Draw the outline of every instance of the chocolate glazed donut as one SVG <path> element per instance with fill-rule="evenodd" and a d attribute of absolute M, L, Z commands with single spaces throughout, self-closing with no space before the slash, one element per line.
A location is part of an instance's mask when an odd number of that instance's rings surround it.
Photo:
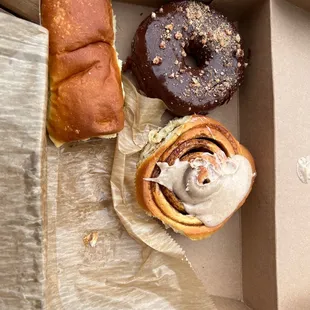
<path fill-rule="evenodd" d="M 200 2 L 184 1 L 166 4 L 143 21 L 137 31 L 132 44 L 132 70 L 142 91 L 150 97 L 163 99 L 168 109 L 175 114 L 181 116 L 197 113 L 204 114 L 218 106 L 228 102 L 242 81 L 245 67 L 244 54 L 241 44 L 241 39 L 236 29 L 224 16 Z M 191 67 L 185 59 L 189 55 L 195 59 L 197 66 Z"/>

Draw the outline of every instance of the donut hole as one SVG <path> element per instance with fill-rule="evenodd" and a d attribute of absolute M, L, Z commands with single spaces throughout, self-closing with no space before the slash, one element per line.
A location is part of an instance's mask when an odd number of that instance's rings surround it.
<path fill-rule="evenodd" d="M 194 68 L 198 68 L 200 67 L 198 63 L 197 62 L 196 58 L 191 54 L 187 54 L 187 55 L 184 60 L 186 66 L 189 67 Z"/>
<path fill-rule="evenodd" d="M 211 58 L 211 52 L 198 41 L 196 40 L 190 40 L 186 47 L 184 48 L 187 55 L 184 59 L 185 65 L 191 68 L 196 69 L 202 69 Z"/>

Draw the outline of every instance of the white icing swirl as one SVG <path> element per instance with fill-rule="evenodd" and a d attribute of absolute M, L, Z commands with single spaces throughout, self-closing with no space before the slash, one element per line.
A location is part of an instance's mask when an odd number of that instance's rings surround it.
<path fill-rule="evenodd" d="M 196 159 L 190 162 L 177 159 L 173 165 L 169 167 L 168 163 L 159 163 L 157 164 L 161 170 L 160 175 L 156 178 L 144 179 L 148 181 L 156 182 L 164 186 L 174 193 L 182 202 L 187 213 L 196 217 L 209 227 L 214 227 L 220 224 L 232 214 L 243 200 L 251 188 L 253 175 L 252 167 L 248 159 L 240 155 L 236 155 L 228 159 L 223 152 L 212 155 L 207 153 L 205 158 Z"/>

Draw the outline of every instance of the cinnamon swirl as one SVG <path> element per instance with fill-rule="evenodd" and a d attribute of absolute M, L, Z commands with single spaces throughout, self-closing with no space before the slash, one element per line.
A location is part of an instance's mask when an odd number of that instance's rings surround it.
<path fill-rule="evenodd" d="M 148 214 L 157 218 L 166 225 L 194 240 L 201 239 L 209 236 L 221 228 L 234 213 L 243 205 L 251 190 L 256 174 L 255 164 L 252 156 L 246 148 L 242 146 L 222 124 L 206 116 L 193 115 L 172 121 L 165 127 L 158 131 L 150 133 L 149 142 L 143 151 L 141 160 L 138 166 L 136 177 L 136 191 L 138 203 L 145 209 Z"/>

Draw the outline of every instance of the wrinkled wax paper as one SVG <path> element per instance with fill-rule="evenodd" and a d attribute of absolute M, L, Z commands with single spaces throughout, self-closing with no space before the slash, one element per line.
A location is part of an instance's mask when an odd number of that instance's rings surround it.
<path fill-rule="evenodd" d="M 138 94 L 133 86 L 128 80 L 124 78 L 124 86 L 126 94 L 126 125 L 117 140 L 96 140 L 68 145 L 58 150 L 50 143 L 48 147 L 48 201 L 47 280 L 46 303 L 49 309 L 136 309 L 185 309 L 215 309 L 213 303 L 187 261 L 183 251 L 169 235 L 161 224 L 146 215 L 135 201 L 134 179 L 139 152 L 147 141 L 148 131 L 159 127 L 164 111 L 163 103 L 159 100 L 149 99 Z M 83 244 L 83 238 L 93 232 L 98 233 L 98 239 L 94 247 Z"/>
<path fill-rule="evenodd" d="M 45 29 L 7 14 L 0 12 L 0 309 L 41 309 L 43 305 L 44 293 L 44 250 L 45 202 L 45 189 L 46 185 L 45 166 L 46 161 L 45 146 L 45 128 L 47 85 L 47 74 L 48 34 Z"/>

